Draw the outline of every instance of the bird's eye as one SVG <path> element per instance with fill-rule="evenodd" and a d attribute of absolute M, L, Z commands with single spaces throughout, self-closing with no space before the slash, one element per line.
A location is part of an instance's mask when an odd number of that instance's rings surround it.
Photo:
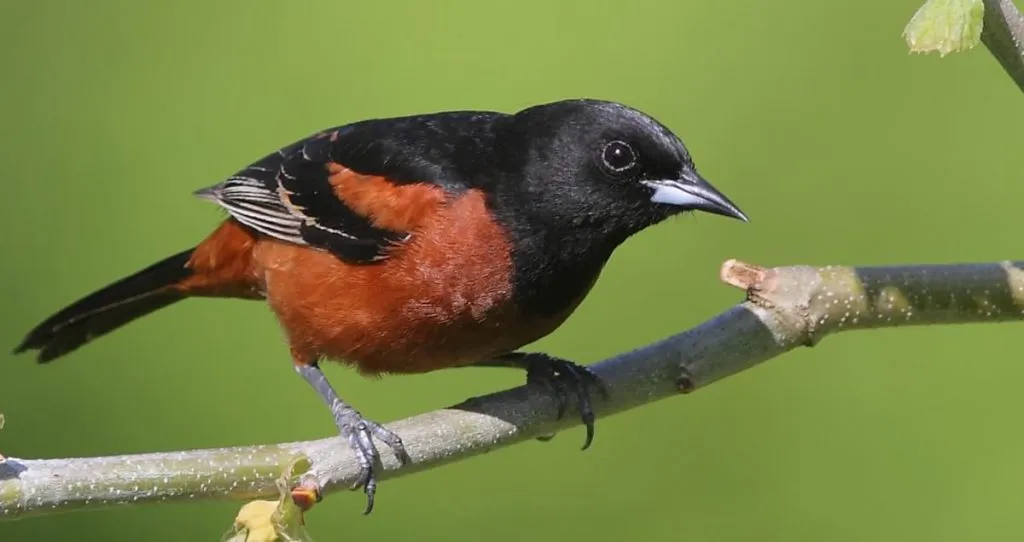
<path fill-rule="evenodd" d="M 627 143 L 618 140 L 608 143 L 604 148 L 602 158 L 605 166 L 612 171 L 617 173 L 628 169 L 634 166 L 636 162 L 636 156 L 633 150 Z"/>

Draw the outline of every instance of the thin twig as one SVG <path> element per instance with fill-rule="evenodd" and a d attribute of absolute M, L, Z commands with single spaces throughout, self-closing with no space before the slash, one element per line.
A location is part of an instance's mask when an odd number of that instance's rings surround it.
<path fill-rule="evenodd" d="M 599 418 L 694 390 L 803 345 L 813 345 L 830 333 L 859 329 L 946 323 L 993 322 L 1024 319 L 1024 266 L 1021 262 L 897 267 L 785 267 L 766 269 L 731 260 L 722 265 L 721 280 L 746 291 L 747 300 L 690 330 L 591 366 L 607 385 L 611 399 L 595 401 Z M 258 446 L 92 458 L 34 460 L 9 458 L 0 464 L 0 517 L 15 517 L 116 504 L 215 498 L 246 499 L 278 496 L 277 480 L 302 456 L 307 459 L 325 492 L 343 489 L 356 479 L 359 467 L 351 451 L 335 437 L 312 441 Z M 382 478 L 395 477 L 438 466 L 579 424 L 572 416 L 556 422 L 556 400 L 546 389 L 522 386 L 389 424 L 389 428 L 402 436 L 413 462 L 403 469 L 392 456 L 385 457 Z"/>
<path fill-rule="evenodd" d="M 1020 88 L 1024 91 L 1024 17 L 1015 5 L 1013 0 L 984 0 L 985 13 L 981 39 L 991 53 Z"/>

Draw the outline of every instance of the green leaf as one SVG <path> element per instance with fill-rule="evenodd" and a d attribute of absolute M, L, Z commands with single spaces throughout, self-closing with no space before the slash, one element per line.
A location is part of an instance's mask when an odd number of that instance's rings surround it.
<path fill-rule="evenodd" d="M 941 57 L 952 52 L 971 49 L 979 43 L 983 24 L 984 10 L 983 0 L 928 0 L 914 15 L 902 33 L 912 52 L 926 52 L 938 51 Z"/>
<path fill-rule="evenodd" d="M 236 517 L 231 530 L 222 538 L 223 542 L 313 542 L 304 525 L 303 511 L 291 500 L 290 483 L 298 475 L 307 471 L 311 464 L 307 458 L 301 456 L 295 458 L 285 469 L 278 481 L 278 488 L 281 496 L 277 501 L 263 500 L 250 501 L 243 506 Z"/>

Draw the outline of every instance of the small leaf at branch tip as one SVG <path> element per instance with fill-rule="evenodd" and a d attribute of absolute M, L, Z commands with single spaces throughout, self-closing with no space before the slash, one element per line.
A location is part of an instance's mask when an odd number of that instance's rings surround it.
<path fill-rule="evenodd" d="M 927 0 L 923 6 L 919 8 L 905 28 L 903 34 L 911 52 L 926 53 L 936 51 L 943 57 L 952 52 L 968 50 L 979 44 L 983 25 L 984 13 L 983 0 Z"/>
<path fill-rule="evenodd" d="M 288 498 L 277 501 L 261 500 L 255 500 L 245 504 L 240 510 L 234 521 L 233 529 L 223 538 L 224 542 L 312 542 L 312 538 L 308 534 L 303 524 L 301 511 Z"/>
<path fill-rule="evenodd" d="M 245 504 L 238 513 L 234 521 L 234 530 L 224 538 L 224 542 L 273 542 L 279 540 L 278 536 L 271 519 L 277 506 L 277 501 L 261 500 L 256 500 Z"/>
<path fill-rule="evenodd" d="M 765 277 L 765 269 L 761 267 L 734 259 L 731 259 L 723 263 L 720 272 L 720 280 L 729 285 L 741 289 L 748 290 L 755 287 L 763 281 Z"/>
<path fill-rule="evenodd" d="M 277 484 L 281 496 L 277 501 L 255 500 L 245 504 L 237 514 L 232 528 L 223 538 L 224 542 L 313 542 L 304 525 L 304 510 L 295 504 L 291 496 L 291 484 L 294 477 L 308 471 L 311 465 L 310 459 L 303 455 L 299 455 L 291 460 L 286 466 Z"/>

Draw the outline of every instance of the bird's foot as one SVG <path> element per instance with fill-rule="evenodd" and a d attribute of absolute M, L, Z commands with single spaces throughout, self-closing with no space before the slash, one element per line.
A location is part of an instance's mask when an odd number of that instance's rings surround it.
<path fill-rule="evenodd" d="M 396 455 L 403 466 L 411 460 L 400 437 L 376 422 L 367 419 L 354 409 L 348 408 L 336 414 L 336 421 L 341 437 L 346 440 L 354 452 L 360 467 L 360 474 L 350 488 L 354 490 L 362 487 L 367 499 L 366 507 L 363 514 L 372 513 L 378 481 L 377 474 L 382 467 L 379 453 L 373 441 L 373 436 L 389 447 Z"/>
<path fill-rule="evenodd" d="M 377 423 L 365 418 L 356 410 L 341 399 L 330 385 L 316 363 L 296 363 L 295 369 L 318 393 L 330 407 L 340 435 L 354 451 L 360 468 L 359 475 L 351 487 L 353 490 L 363 487 L 367 502 L 363 514 L 372 513 L 377 485 L 377 473 L 382 467 L 379 453 L 372 440 L 375 437 L 392 449 L 403 466 L 411 461 L 399 436 Z M 299 506 L 307 509 L 320 500 L 322 489 L 317 481 L 307 479 L 291 492 L 293 501 Z"/>
<path fill-rule="evenodd" d="M 586 428 L 586 437 L 582 450 L 587 449 L 593 441 L 595 417 L 592 405 L 591 389 L 596 388 L 604 398 L 608 399 L 608 391 L 597 375 L 587 368 L 570 361 L 539 353 L 530 353 L 523 356 L 522 360 L 527 371 L 527 382 L 546 385 L 553 389 L 558 399 L 558 419 L 563 418 L 568 406 L 569 392 L 575 393 L 577 398 L 578 412 L 582 421 Z M 546 436 L 540 440 L 550 440 L 551 436 Z"/>

